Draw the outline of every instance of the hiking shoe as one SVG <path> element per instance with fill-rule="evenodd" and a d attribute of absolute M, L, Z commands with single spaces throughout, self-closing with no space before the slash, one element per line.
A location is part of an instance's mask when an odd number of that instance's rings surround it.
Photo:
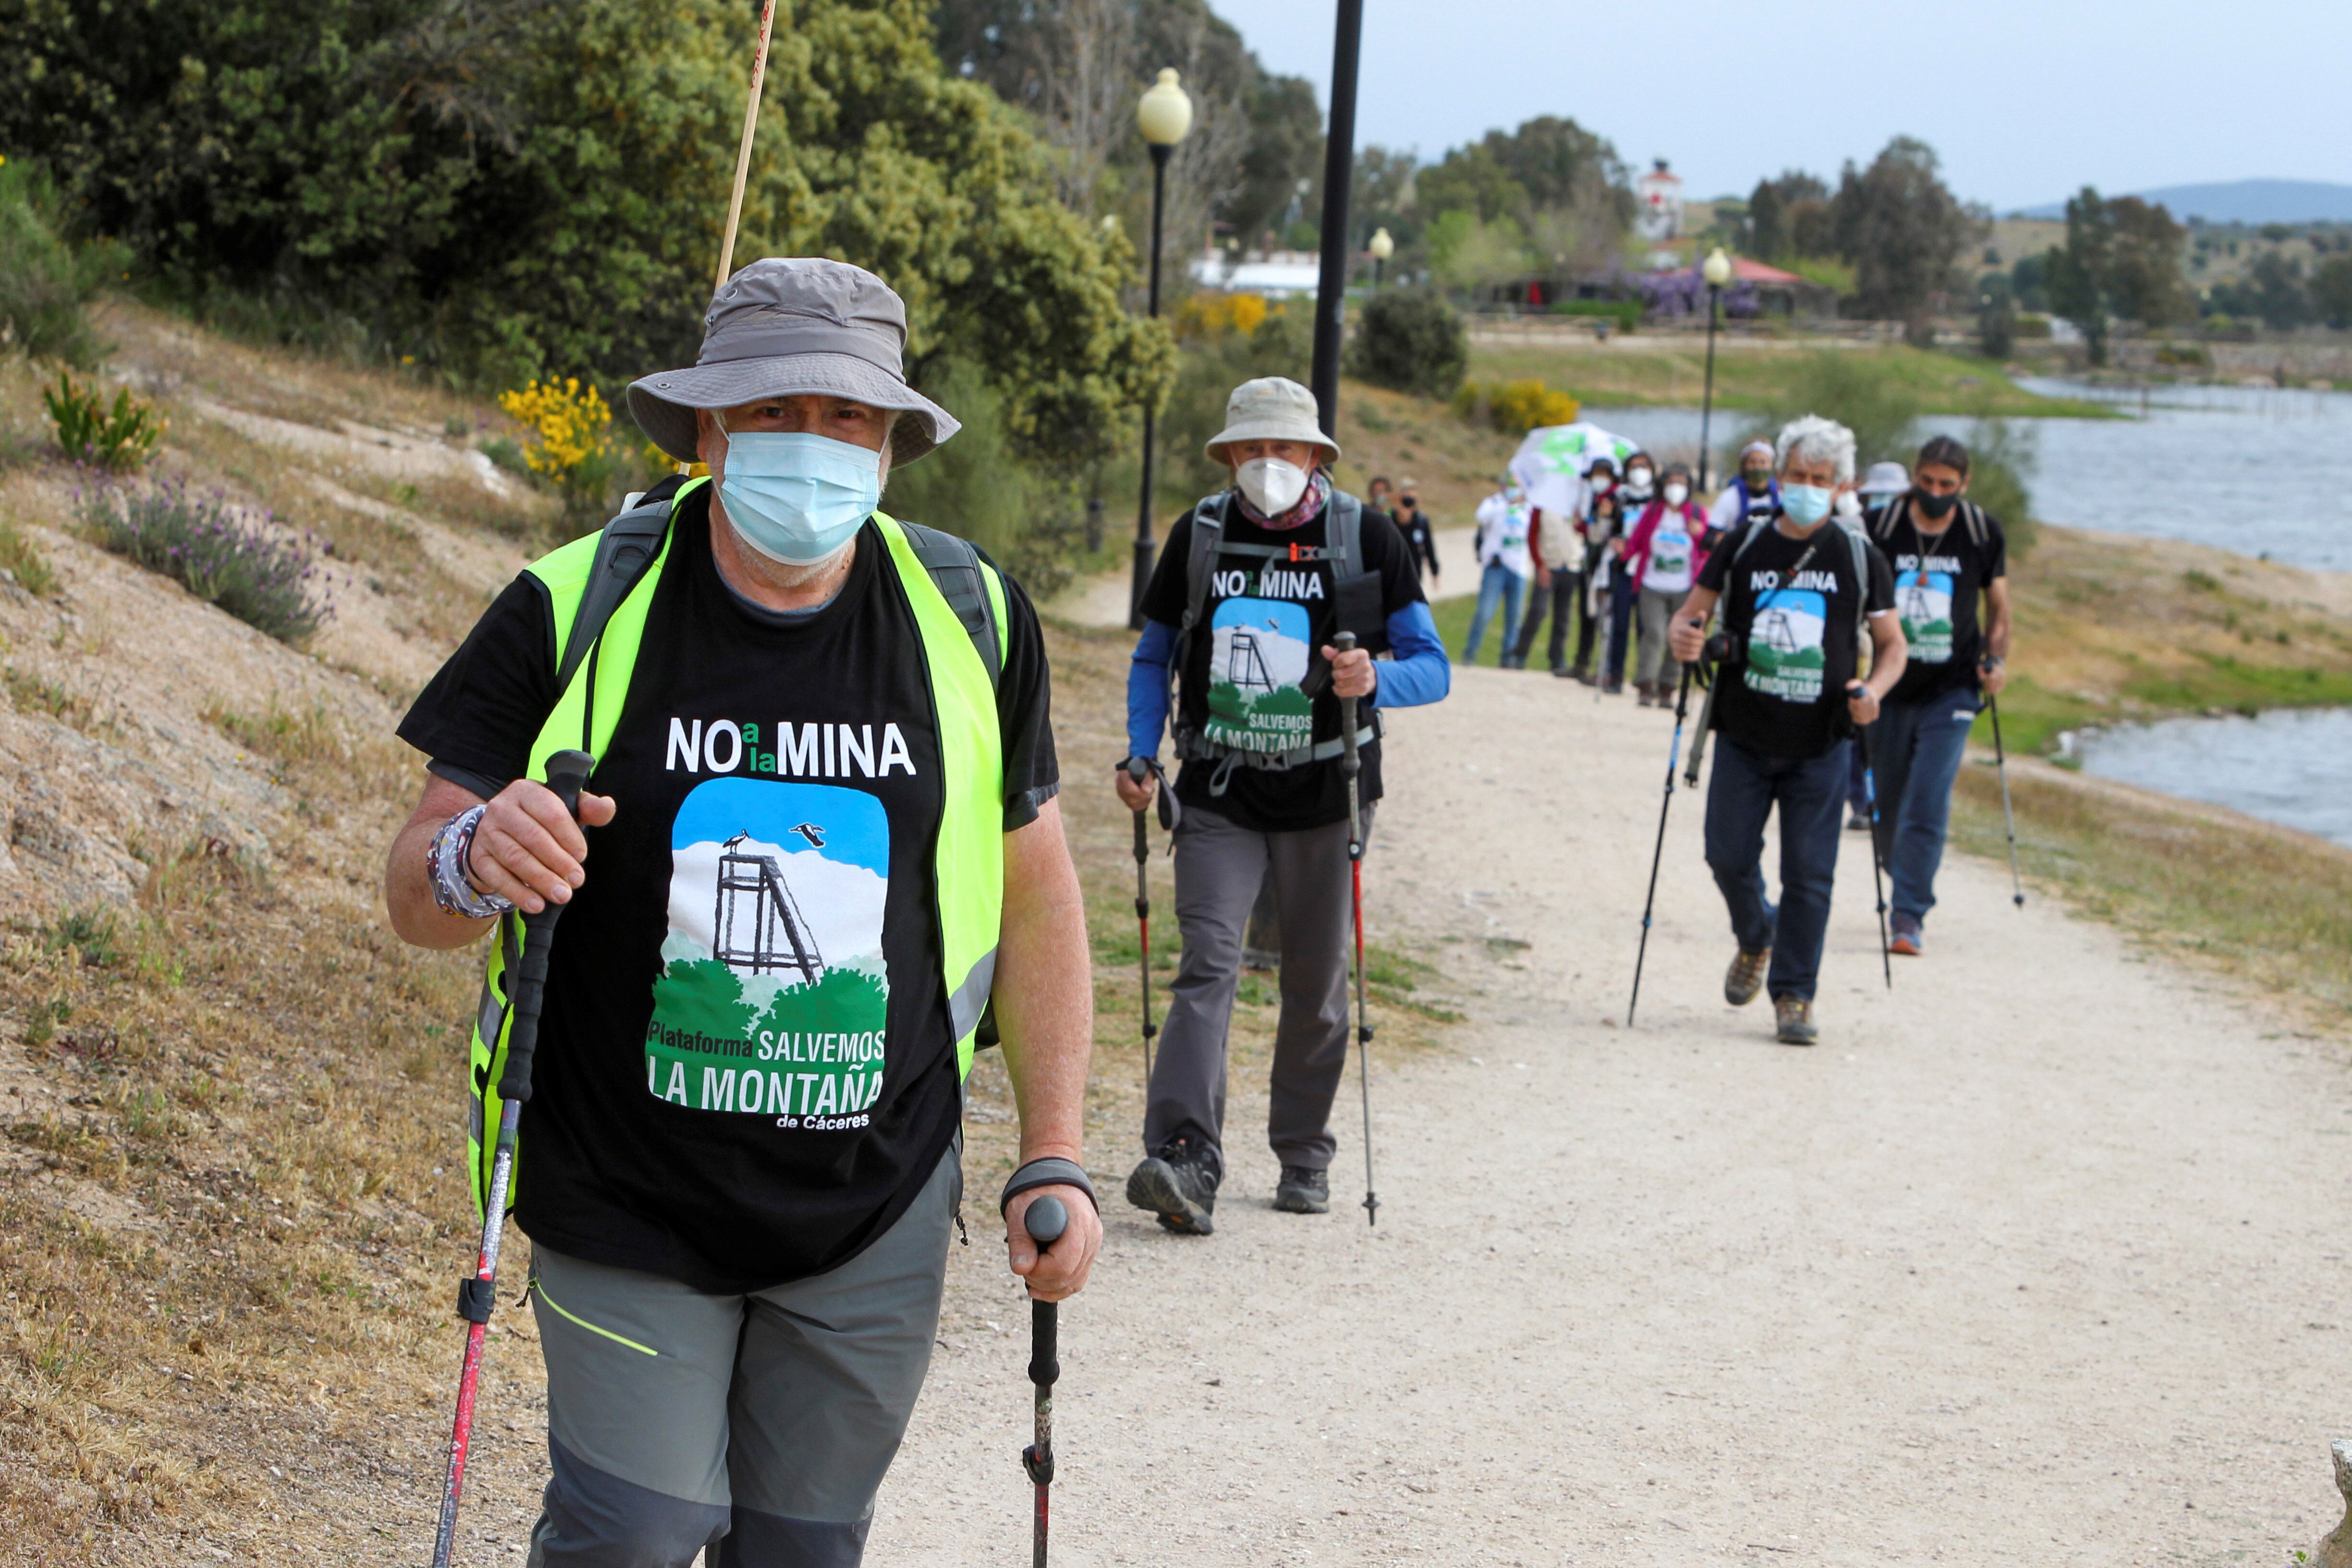
<path fill-rule="evenodd" d="M 1756 951 L 1740 950 L 1727 970 L 1724 984 L 1724 994 L 1727 1003 L 1736 1006 L 1744 1005 L 1755 998 L 1760 990 L 1768 970 L 1771 950 L 1769 946 Z"/>
<path fill-rule="evenodd" d="M 1917 956 L 1924 954 L 1924 932 L 1918 921 L 1895 916 L 1893 921 L 1889 951 L 1896 955 Z"/>
<path fill-rule="evenodd" d="M 1554 665 L 1549 671 L 1553 677 L 1559 679 L 1575 679 L 1575 672 L 1567 666 Z"/>
<path fill-rule="evenodd" d="M 1217 1181 L 1187 1139 L 1178 1138 L 1139 1163 L 1127 1183 L 1127 1197 L 1132 1205 L 1156 1215 L 1164 1228 L 1177 1233 L 1206 1236 L 1213 1231 L 1213 1217 Z"/>
<path fill-rule="evenodd" d="M 1285 1164 L 1273 1200 L 1273 1207 L 1281 1212 L 1299 1214 L 1323 1214 L 1328 1212 L 1328 1171 Z"/>
<path fill-rule="evenodd" d="M 1850 812 L 1845 826 L 1848 832 L 1869 832 L 1872 825 L 1866 813 L 1858 810 Z"/>
<path fill-rule="evenodd" d="M 1647 683 L 1637 683 L 1636 689 L 1637 696 L 1637 706 L 1644 708 L 1653 707 L 1655 703 L 1655 694 L 1652 686 Z"/>
<path fill-rule="evenodd" d="M 1812 1017 L 1813 1004 L 1811 999 L 1784 995 L 1773 998 L 1776 1025 L 1776 1038 L 1780 1043 L 1810 1047 L 1818 1041 L 1818 1027 Z"/>
<path fill-rule="evenodd" d="M 1602 681 L 1601 689 L 1604 694 L 1612 695 L 1622 694 L 1623 688 L 1622 678 L 1609 678 Z"/>

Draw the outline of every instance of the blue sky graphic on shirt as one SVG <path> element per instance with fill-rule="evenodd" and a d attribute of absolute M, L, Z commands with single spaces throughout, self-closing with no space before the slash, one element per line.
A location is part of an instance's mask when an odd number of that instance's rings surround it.
<path fill-rule="evenodd" d="M 836 785 L 729 777 L 704 781 L 689 793 L 675 817 L 666 939 L 645 1047 L 649 1093 L 691 1109 L 768 1116 L 780 1127 L 826 1130 L 861 1126 L 882 1082 L 888 984 L 882 936 L 888 891 L 889 826 L 882 802 L 863 791 Z"/>
<path fill-rule="evenodd" d="M 1691 586 L 1693 543 L 1686 523 L 1678 519 L 1662 520 L 1652 538 L 1650 554 L 1644 574 L 1644 584 L 1664 592 L 1679 592 Z"/>
<path fill-rule="evenodd" d="M 1905 570 L 1896 578 L 1896 604 L 1910 658 L 1927 663 L 1947 663 L 1952 657 L 1954 630 L 1951 609 L 1955 577 L 1949 573 Z"/>
<path fill-rule="evenodd" d="M 1759 694 L 1800 703 L 1817 701 L 1822 689 L 1825 662 L 1823 638 L 1827 605 L 1822 594 L 1806 590 L 1784 590 L 1762 595 L 1748 636 L 1745 679 L 1748 688 Z"/>
<path fill-rule="evenodd" d="M 1212 740 L 1236 749 L 1267 752 L 1286 751 L 1310 742 L 1312 736 L 1312 700 L 1299 688 L 1307 672 L 1311 649 L 1311 621 L 1303 604 L 1246 596 L 1223 600 L 1213 613 L 1205 734 Z"/>

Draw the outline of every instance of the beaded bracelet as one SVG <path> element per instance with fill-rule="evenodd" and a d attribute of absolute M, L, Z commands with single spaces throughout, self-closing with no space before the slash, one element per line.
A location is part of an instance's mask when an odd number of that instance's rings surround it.
<path fill-rule="evenodd" d="M 473 887 L 465 871 L 474 836 L 487 808 L 478 805 L 454 816 L 437 831 L 427 846 L 427 871 L 436 901 L 443 912 L 469 919 L 484 919 L 504 914 L 514 908 L 513 902 L 497 894 L 480 892 Z"/>

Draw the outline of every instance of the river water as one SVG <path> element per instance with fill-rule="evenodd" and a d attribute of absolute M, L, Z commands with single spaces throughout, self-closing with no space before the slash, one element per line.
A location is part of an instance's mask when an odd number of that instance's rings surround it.
<path fill-rule="evenodd" d="M 2020 384 L 2032 392 L 2113 403 L 2125 418 L 2028 418 L 2009 423 L 2031 442 L 2030 486 L 2036 517 L 2055 524 L 2191 542 L 2315 570 L 2352 571 L 2352 395 L 2324 391 L 2185 386 L 2129 390 L 2029 378 Z M 2081 748 L 2086 772 L 2221 805 L 2352 846 L 2352 710 L 2273 711 L 2254 719 L 2189 717 L 2088 734 Z M 1702 420 L 1698 409 L 1591 407 L 1581 416 L 1673 458 L 1696 456 Z M 1756 419 L 1746 412 L 1717 412 L 1709 435 L 1718 476 Z M 1940 416 L 1923 422 L 1927 428 L 1969 438 L 1976 421 Z"/>
<path fill-rule="evenodd" d="M 2189 541 L 2316 570 L 2352 571 L 2352 393 L 2187 386 L 2133 391 L 2029 378 L 2020 384 L 2034 392 L 2112 403 L 2130 416 L 2110 419 L 2039 418 L 2009 422 L 2032 446 L 2033 461 L 2028 478 L 2038 518 L 2055 524 Z M 1665 454 L 1695 457 L 1701 418 L 1696 409 L 1591 407 L 1581 417 Z M 1756 423 L 1748 413 L 1717 411 L 1709 432 L 1716 474 L 1725 473 L 1736 441 Z M 1975 420 L 1938 416 L 1923 421 L 1927 428 L 1969 438 Z"/>
<path fill-rule="evenodd" d="M 2080 748 L 2084 772 L 2234 809 L 2352 847 L 2352 793 L 2344 788 L 2352 754 L 2352 710 L 2273 710 L 2255 717 L 2181 718 L 2098 731 L 2086 736 Z"/>

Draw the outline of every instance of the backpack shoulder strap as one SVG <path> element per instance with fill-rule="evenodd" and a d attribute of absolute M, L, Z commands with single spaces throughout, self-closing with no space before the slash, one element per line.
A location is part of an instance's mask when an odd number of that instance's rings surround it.
<path fill-rule="evenodd" d="M 1978 504 L 1970 501 L 1962 501 L 1963 516 L 1972 544 L 1979 550 L 1984 548 L 1988 540 L 1989 531 L 1987 516 Z"/>
<path fill-rule="evenodd" d="M 997 605 L 1002 594 L 1001 578 L 980 548 L 955 534 L 900 520 L 899 524 L 912 550 L 974 643 L 993 689 L 1000 684 L 1009 638 Z"/>
<path fill-rule="evenodd" d="M 562 693 L 613 616 L 658 555 L 669 527 L 678 485 L 666 480 L 636 503 L 613 519 L 602 531 L 575 615 L 560 658 L 554 689 Z"/>
<path fill-rule="evenodd" d="M 1222 538 L 1223 510 L 1219 504 L 1224 492 L 1201 499 L 1192 509 L 1190 544 L 1186 565 L 1187 603 L 1180 634 L 1188 634 L 1198 624 L 1207 596 L 1213 559 Z"/>
<path fill-rule="evenodd" d="M 1335 489 L 1332 494 L 1331 527 L 1327 531 L 1331 573 L 1336 583 L 1355 576 L 1363 571 L 1361 540 L 1363 508 L 1358 497 Z"/>
<path fill-rule="evenodd" d="M 1872 547 L 1864 529 L 1840 521 L 1832 521 L 1847 542 L 1856 578 L 1857 589 L 1855 620 L 1857 635 L 1864 628 L 1867 616 L 1867 599 L 1870 587 L 1869 555 Z"/>

